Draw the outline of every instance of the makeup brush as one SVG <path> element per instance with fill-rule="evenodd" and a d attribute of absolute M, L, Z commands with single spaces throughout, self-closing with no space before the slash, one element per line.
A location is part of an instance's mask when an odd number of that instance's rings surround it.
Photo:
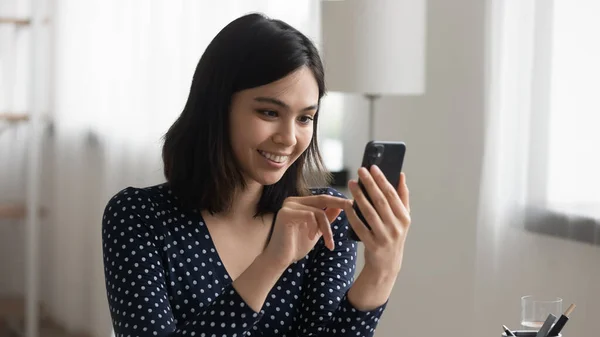
<path fill-rule="evenodd" d="M 571 314 L 575 307 L 575 304 L 571 304 L 568 308 L 563 315 L 560 316 L 560 317 L 554 326 L 549 332 L 546 336 L 558 336 L 558 335 L 561 331 L 569 319 L 569 315 Z"/>

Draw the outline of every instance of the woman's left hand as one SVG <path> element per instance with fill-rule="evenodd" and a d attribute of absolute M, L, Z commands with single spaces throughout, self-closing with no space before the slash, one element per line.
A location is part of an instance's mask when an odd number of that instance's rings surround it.
<path fill-rule="evenodd" d="M 368 270 L 371 276 L 383 276 L 395 278 L 401 267 L 405 242 L 411 222 L 409 199 L 409 191 L 407 187 L 405 174 L 401 172 L 399 186 L 396 188 L 390 184 L 382 172 L 377 166 L 373 165 L 370 170 L 359 168 L 359 177 L 374 205 L 371 205 L 356 181 L 350 181 L 349 186 L 351 192 L 371 230 L 366 227 L 352 208 L 345 211 L 350 224 L 357 235 L 363 243 L 365 248 L 365 263 L 363 271 Z"/>

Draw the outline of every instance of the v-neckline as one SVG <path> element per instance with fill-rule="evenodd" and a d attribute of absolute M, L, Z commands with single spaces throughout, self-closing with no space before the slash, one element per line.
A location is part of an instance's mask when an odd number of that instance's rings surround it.
<path fill-rule="evenodd" d="M 209 251 L 212 253 L 214 250 L 214 258 L 215 262 L 213 267 L 216 269 L 220 269 L 222 278 L 229 284 L 233 283 L 233 279 L 227 270 L 214 241 L 207 224 L 204 218 L 200 212 L 198 212 L 200 219 L 201 227 L 204 228 L 205 234 L 204 236 L 209 246 Z"/>
<path fill-rule="evenodd" d="M 213 237 L 213 235 L 211 234 L 206 221 L 201 211 L 198 211 L 199 218 L 201 225 L 204 229 L 205 233 L 205 238 L 208 242 L 209 248 L 211 252 L 214 250 L 214 258 L 215 262 L 213 267 L 221 270 L 222 277 L 230 284 L 234 282 L 233 278 L 227 269 L 223 260 L 222 259 Z M 274 221 L 276 218 L 276 213 L 275 213 L 271 222 L 268 237 L 269 241 L 271 236 L 274 226 Z M 242 271 L 241 275 L 245 271 Z"/>

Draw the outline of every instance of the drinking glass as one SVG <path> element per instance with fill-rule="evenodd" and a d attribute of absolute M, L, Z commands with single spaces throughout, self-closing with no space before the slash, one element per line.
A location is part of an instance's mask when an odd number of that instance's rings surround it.
<path fill-rule="evenodd" d="M 539 330 L 547 318 L 549 314 L 553 314 L 557 319 L 562 313 L 562 299 L 558 297 L 542 297 L 530 295 L 521 297 L 521 325 L 524 330 Z"/>

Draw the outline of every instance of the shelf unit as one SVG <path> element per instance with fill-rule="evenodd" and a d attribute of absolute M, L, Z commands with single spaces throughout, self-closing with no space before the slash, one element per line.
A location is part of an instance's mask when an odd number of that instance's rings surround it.
<path fill-rule="evenodd" d="M 15 34 L 24 29 L 30 30 L 28 68 L 30 78 L 28 92 L 28 111 L 0 111 L 0 132 L 8 130 L 18 124 L 26 123 L 28 142 L 26 149 L 27 153 L 26 169 L 23 176 L 25 183 L 25 198 L 22 202 L 0 203 L 0 225 L 7 220 L 12 221 L 21 221 L 24 225 L 25 232 L 24 243 L 25 266 L 24 298 L 0 298 L 0 329 L 3 324 L 9 328 L 12 335 L 21 335 L 29 337 L 38 337 L 40 333 L 40 325 L 42 314 L 39 297 L 39 227 L 41 215 L 40 208 L 40 181 L 41 137 L 43 128 L 42 107 L 39 98 L 43 96 L 44 85 L 43 81 L 47 79 L 44 73 L 48 67 L 44 64 L 42 39 L 44 31 L 51 20 L 44 18 L 37 0 L 31 0 L 32 14 L 28 17 L 17 17 L 7 16 L 1 13 L 0 18 L 0 26 L 12 26 Z M 16 48 L 9 48 L 8 52 L 15 52 Z M 14 98 L 8 92 L 9 99 Z M 12 88 L 10 82 L 7 87 Z"/>

